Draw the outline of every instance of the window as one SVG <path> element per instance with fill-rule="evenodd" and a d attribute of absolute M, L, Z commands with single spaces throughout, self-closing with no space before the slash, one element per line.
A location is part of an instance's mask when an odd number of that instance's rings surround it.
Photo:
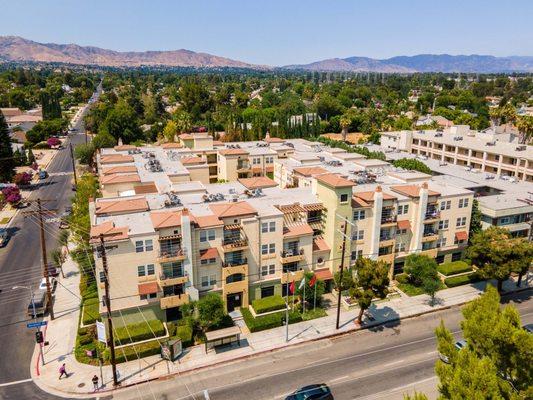
<path fill-rule="evenodd" d="M 348 201 L 348 194 L 341 194 L 340 197 L 340 202 L 343 203 L 344 203 Z"/>
<path fill-rule="evenodd" d="M 155 275 L 155 268 L 154 264 L 150 264 L 146 265 L 142 265 L 137 267 L 138 269 L 138 277 L 142 277 L 151 275 Z"/>
<path fill-rule="evenodd" d="M 449 200 L 447 201 L 442 201 L 440 205 L 440 210 L 449 210 L 451 207 L 451 201 Z"/>
<path fill-rule="evenodd" d="M 467 198 L 463 199 L 459 199 L 459 208 L 464 208 L 468 207 L 469 201 L 469 199 Z"/>
<path fill-rule="evenodd" d="M 216 275 L 210 275 L 210 284 L 212 285 L 216 285 L 217 281 L 216 279 Z"/>
<path fill-rule="evenodd" d="M 253 158 L 253 164 L 260 164 L 260 158 Z"/>
<path fill-rule="evenodd" d="M 365 210 L 355 210 L 353 213 L 353 219 L 354 221 L 361 220 L 365 219 Z"/>
<path fill-rule="evenodd" d="M 274 294 L 274 286 L 268 286 L 266 287 L 262 287 L 261 290 L 261 298 L 273 296 Z"/>
<path fill-rule="evenodd" d="M 211 229 L 207 230 L 201 230 L 200 233 L 200 242 L 205 242 L 209 240 L 214 240 L 215 238 L 215 231 L 214 229 Z"/>
<path fill-rule="evenodd" d="M 216 275 L 211 275 L 209 276 L 202 276 L 201 279 L 201 286 L 203 287 L 207 287 L 212 286 L 216 284 Z"/>
<path fill-rule="evenodd" d="M 462 253 L 458 252 L 457 253 L 453 253 L 452 256 L 451 261 L 457 261 L 461 260 Z"/>
<path fill-rule="evenodd" d="M 456 225 L 456 227 L 462 227 L 466 226 L 466 219 L 468 218 L 464 217 L 459 217 L 461 218 L 457 218 Z"/>
<path fill-rule="evenodd" d="M 265 255 L 271 253 L 269 254 L 275 253 L 275 243 L 270 243 L 272 244 L 263 244 L 261 247 L 261 254 Z"/>
<path fill-rule="evenodd" d="M 208 259 L 203 259 L 199 262 L 203 265 L 212 264 L 216 262 L 216 258 L 210 258 Z"/>
<path fill-rule="evenodd" d="M 265 255 L 268 254 L 268 246 L 267 244 L 263 244 L 261 247 L 261 254 Z"/>
<path fill-rule="evenodd" d="M 152 251 L 153 249 L 153 241 L 150 239 L 144 241 L 142 240 L 136 241 L 135 243 L 136 251 L 137 253 L 147 251 Z"/>
<path fill-rule="evenodd" d="M 201 283 L 202 287 L 208 287 L 209 285 L 209 277 L 207 276 L 202 276 L 201 279 Z"/>
<path fill-rule="evenodd" d="M 275 221 L 270 221 L 272 222 L 265 222 L 261 224 L 261 232 L 264 233 L 271 232 L 275 232 Z"/>
<path fill-rule="evenodd" d="M 140 295 L 140 300 L 142 300 L 153 299 L 157 297 L 157 293 L 148 293 L 150 294 L 146 294 Z"/>
<path fill-rule="evenodd" d="M 436 247 L 440 248 L 441 247 L 446 247 L 446 238 L 441 238 L 437 241 L 436 246 Z"/>
<path fill-rule="evenodd" d="M 406 247 L 405 243 L 396 243 L 395 247 L 395 251 L 398 252 L 404 252 L 406 248 Z"/>
<path fill-rule="evenodd" d="M 351 260 L 354 261 L 357 259 L 357 250 L 356 252 L 355 250 L 351 252 Z"/>
<path fill-rule="evenodd" d="M 99 274 L 99 280 L 102 284 L 103 283 L 106 281 L 105 273 L 102 271 L 100 271 Z"/>
<path fill-rule="evenodd" d="M 352 236 L 352 240 L 363 240 L 364 238 L 364 230 L 359 230 L 354 232 L 353 232 Z"/>
<path fill-rule="evenodd" d="M 449 220 L 441 220 L 440 222 L 439 220 L 438 228 L 439 230 L 448 229 L 449 225 Z"/>
<path fill-rule="evenodd" d="M 261 267 L 261 276 L 273 275 L 275 272 L 275 264 L 270 264 L 272 265 L 265 265 Z"/>
<path fill-rule="evenodd" d="M 396 231 L 396 235 L 402 235 L 407 233 L 407 229 L 397 229 Z"/>
<path fill-rule="evenodd" d="M 265 160 L 265 162 L 269 164 L 273 163 L 273 156 L 269 156 L 271 157 L 266 157 Z"/>
<path fill-rule="evenodd" d="M 400 215 L 407 214 L 409 210 L 409 205 L 407 204 L 403 205 L 399 205 L 398 208 L 398 215 Z"/>

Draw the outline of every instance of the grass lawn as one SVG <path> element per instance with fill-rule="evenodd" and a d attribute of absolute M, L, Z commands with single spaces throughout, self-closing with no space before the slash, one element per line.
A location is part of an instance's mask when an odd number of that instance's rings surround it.
<path fill-rule="evenodd" d="M 448 262 L 443 264 L 438 265 L 437 270 L 442 274 L 446 276 L 457 274 L 465 272 L 468 272 L 472 270 L 472 268 L 470 265 L 463 261 L 456 261 L 452 262 Z"/>
<path fill-rule="evenodd" d="M 0 225 L 4 225 L 8 223 L 10 221 L 10 217 L 5 217 L 0 220 Z"/>
<path fill-rule="evenodd" d="M 423 288 L 421 287 L 416 286 L 410 283 L 398 283 L 398 288 L 403 292 L 409 296 L 415 296 L 419 295 L 424 294 Z M 438 290 L 441 290 L 446 288 L 446 284 L 445 286 L 442 282 L 440 282 L 440 286 Z"/>

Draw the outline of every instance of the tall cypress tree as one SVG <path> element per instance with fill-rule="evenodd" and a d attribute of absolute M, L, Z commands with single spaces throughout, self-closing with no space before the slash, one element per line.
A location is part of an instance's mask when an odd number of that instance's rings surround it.
<path fill-rule="evenodd" d="M 0 182 L 10 182 L 14 174 L 15 163 L 14 156 L 9 135 L 8 128 L 5 118 L 2 112 L 0 112 Z"/>

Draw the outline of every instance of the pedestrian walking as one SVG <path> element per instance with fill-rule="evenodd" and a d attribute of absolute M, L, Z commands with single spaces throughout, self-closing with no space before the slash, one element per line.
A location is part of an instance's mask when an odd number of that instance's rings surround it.
<path fill-rule="evenodd" d="M 64 362 L 59 369 L 60 376 L 59 374 L 59 379 L 61 379 L 63 375 L 68 378 L 68 373 L 66 371 L 66 365 Z"/>
<path fill-rule="evenodd" d="M 92 379 L 93 387 L 94 387 L 94 391 L 97 391 L 99 388 L 99 383 L 98 385 L 99 379 L 97 375 L 94 375 Z"/>

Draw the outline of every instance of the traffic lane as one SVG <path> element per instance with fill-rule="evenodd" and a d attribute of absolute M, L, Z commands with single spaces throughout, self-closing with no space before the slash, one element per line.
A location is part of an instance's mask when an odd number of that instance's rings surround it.
<path fill-rule="evenodd" d="M 324 340 L 285 349 L 269 354 L 206 369 L 194 374 L 184 374 L 163 380 L 141 385 L 116 393 L 115 398 L 149 397 L 163 398 L 168 397 L 182 399 L 203 398 L 203 391 L 207 389 L 211 398 L 237 398 L 243 392 L 245 398 L 253 393 L 254 398 L 271 398 L 291 392 L 301 386 L 324 381 L 343 386 L 349 384 L 335 381 L 362 371 L 378 370 L 382 368 L 397 369 L 413 362 L 413 357 L 419 357 L 422 364 L 431 360 L 432 366 L 437 357 L 434 329 L 440 322 L 441 318 L 445 320 L 446 326 L 459 336 L 459 324 L 462 318 L 459 308 L 455 308 L 404 321 L 399 327 L 385 328 L 379 332 L 361 331 L 331 340 Z M 529 323 L 533 318 L 533 304 L 529 299 L 531 291 L 512 295 L 523 302 L 515 304 L 522 315 L 524 323 Z M 431 366 L 429 375 L 420 375 L 410 372 L 400 384 L 415 387 L 420 377 L 430 379 L 433 370 Z M 393 384 L 384 386 L 378 378 L 373 386 L 365 381 L 371 394 L 396 389 Z M 414 372 L 420 367 L 412 367 Z"/>

